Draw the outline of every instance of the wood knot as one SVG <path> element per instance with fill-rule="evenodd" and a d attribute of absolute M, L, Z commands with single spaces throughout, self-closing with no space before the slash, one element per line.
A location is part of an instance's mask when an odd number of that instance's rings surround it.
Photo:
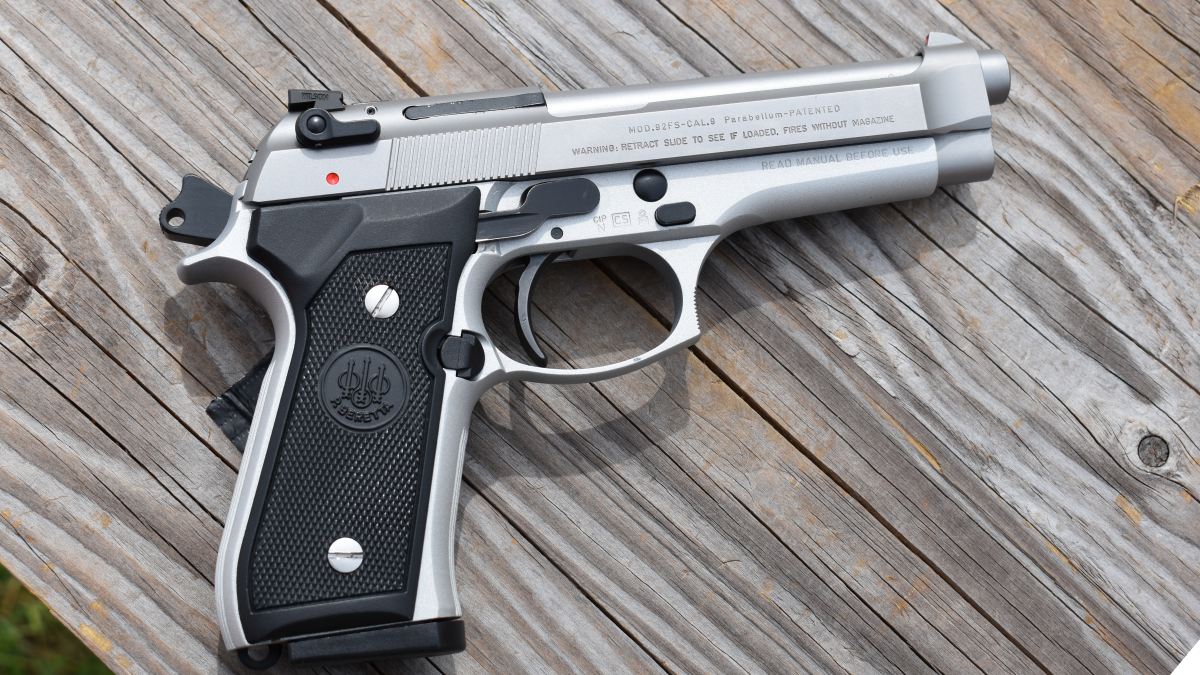
<path fill-rule="evenodd" d="M 1138 456 L 1142 463 L 1151 468 L 1159 468 L 1165 465 L 1170 455 L 1170 451 L 1168 443 L 1161 437 L 1153 434 L 1148 434 L 1141 439 L 1138 445 Z"/>
<path fill-rule="evenodd" d="M 27 306 L 32 302 L 34 288 L 41 278 L 40 268 L 35 266 L 30 271 L 31 277 L 27 277 L 14 267 L 4 269 L 0 265 L 0 322 L 6 322 L 22 314 Z"/>

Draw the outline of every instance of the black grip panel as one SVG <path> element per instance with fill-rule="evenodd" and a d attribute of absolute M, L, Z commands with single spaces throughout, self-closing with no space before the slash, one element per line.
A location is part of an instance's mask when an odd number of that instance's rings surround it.
<path fill-rule="evenodd" d="M 422 332 L 442 316 L 451 247 L 445 243 L 349 254 L 307 307 L 308 339 L 291 405 L 276 452 L 272 476 L 251 552 L 249 586 L 252 611 L 365 595 L 406 590 L 425 443 L 431 432 L 433 376 L 421 361 Z M 349 575 L 336 572 L 323 556 L 333 541 L 350 536 L 368 553 L 360 569 Z M 374 319 L 365 310 L 363 296 L 377 282 L 399 289 L 399 312 L 387 319 Z"/>
<path fill-rule="evenodd" d="M 476 188 L 453 188 L 260 208 L 252 223 L 248 250 L 285 286 L 296 317 L 297 340 L 241 551 L 239 570 L 239 597 L 244 630 L 251 642 L 333 632 L 411 620 L 445 373 L 438 361 L 438 346 L 450 327 L 458 279 L 467 257 L 475 250 L 479 194 Z M 346 536 L 363 547 L 362 564 L 351 573 L 336 572 L 326 557 L 331 543 Z M 371 305 L 389 316 L 373 316 L 363 301 L 376 286 L 391 288 L 395 294 Z"/>

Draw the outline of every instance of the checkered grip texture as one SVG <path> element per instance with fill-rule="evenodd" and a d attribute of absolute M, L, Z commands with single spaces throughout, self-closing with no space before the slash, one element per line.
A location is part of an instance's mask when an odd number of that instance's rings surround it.
<path fill-rule="evenodd" d="M 420 340 L 425 329 L 442 318 L 452 247 L 440 243 L 348 255 L 312 300 L 306 312 L 308 332 L 293 399 L 287 415 L 249 562 L 249 600 L 254 611 L 387 592 L 405 592 L 414 555 L 417 515 L 427 435 L 436 433 L 436 420 L 430 421 L 435 375 L 426 369 L 420 354 Z M 344 346 L 366 343 L 389 350 L 409 374 L 410 392 L 406 408 L 390 423 L 374 432 L 353 431 L 335 421 L 323 407 L 319 380 L 324 363 Z M 364 550 L 362 567 L 347 575 L 333 570 L 326 558 L 330 543 L 344 536 L 360 542 Z M 373 286 L 384 282 L 399 291 L 400 309 L 389 319 L 373 319 L 364 309 L 363 295 Z"/>

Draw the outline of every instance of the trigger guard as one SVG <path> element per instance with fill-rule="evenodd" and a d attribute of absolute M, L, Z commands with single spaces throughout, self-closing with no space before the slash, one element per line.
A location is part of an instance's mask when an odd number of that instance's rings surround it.
<path fill-rule="evenodd" d="M 699 328 L 676 327 L 664 341 L 647 352 L 621 362 L 598 367 L 573 369 L 569 368 L 548 368 L 529 365 L 517 361 L 497 350 L 500 366 L 509 379 L 517 379 L 535 382 L 558 384 L 575 384 L 591 382 L 614 377 L 632 372 L 658 360 L 675 351 L 691 345 L 700 337 Z"/>
<path fill-rule="evenodd" d="M 671 332 L 662 342 L 640 355 L 612 364 L 587 368 L 551 368 L 523 363 L 512 358 L 498 349 L 494 350 L 505 379 L 518 379 L 536 382 L 565 384 L 589 382 L 614 377 L 634 371 L 694 343 L 701 336 L 696 305 L 696 289 L 699 273 L 708 255 L 719 240 L 719 235 L 689 239 L 661 241 L 631 247 L 622 247 L 621 254 L 631 254 L 669 272 L 665 276 L 675 282 L 676 310 Z M 592 257 L 603 257 L 604 253 L 600 254 Z"/>

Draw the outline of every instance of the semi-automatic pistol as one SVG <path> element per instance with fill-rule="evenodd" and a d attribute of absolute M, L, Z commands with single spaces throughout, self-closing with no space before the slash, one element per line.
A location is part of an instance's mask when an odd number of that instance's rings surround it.
<path fill-rule="evenodd" d="M 990 107 L 1007 99 L 1010 82 L 1008 62 L 998 51 L 979 51 L 948 35 L 932 32 L 918 55 L 901 59 L 582 91 L 548 92 L 533 88 L 349 105 L 338 91 L 289 91 L 287 113 L 262 140 L 232 195 L 192 175 L 160 215 L 161 230 L 171 239 L 205 246 L 178 266 L 184 283 L 225 282 L 239 286 L 264 307 L 272 322 L 276 345 L 255 406 L 216 565 L 216 606 L 224 644 L 252 667 L 269 667 L 286 650 L 292 662 L 329 662 L 448 653 L 464 649 L 464 630 L 454 577 L 454 526 L 469 420 L 482 393 L 502 381 L 582 383 L 627 373 L 693 343 L 700 334 L 695 298 L 698 275 L 707 256 L 723 238 L 749 225 L 930 195 L 940 186 L 986 180 L 994 170 Z M 672 327 L 663 342 L 641 354 L 603 367 L 550 368 L 529 318 L 531 290 L 546 264 L 619 255 L 640 257 L 661 271 L 675 299 Z M 521 265 L 515 314 L 525 355 L 506 354 L 488 335 L 481 308 L 485 287 L 504 271 Z"/>

